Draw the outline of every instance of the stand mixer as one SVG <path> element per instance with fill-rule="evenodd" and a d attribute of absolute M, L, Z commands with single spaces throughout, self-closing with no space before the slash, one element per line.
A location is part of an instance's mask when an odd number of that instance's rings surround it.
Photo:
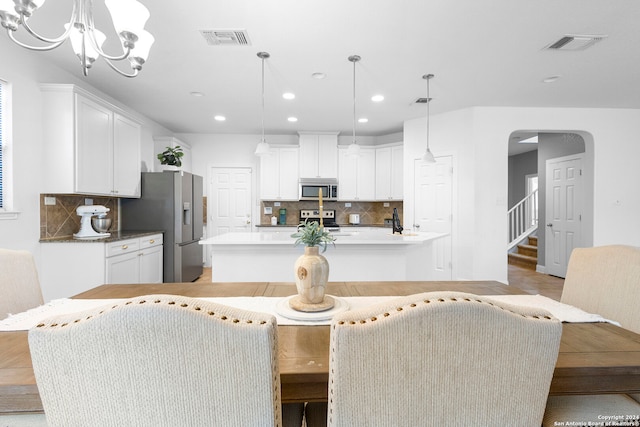
<path fill-rule="evenodd" d="M 77 207 L 76 211 L 77 215 L 81 217 L 80 230 L 72 236 L 76 239 L 97 239 L 109 237 L 111 233 L 100 233 L 95 231 L 91 223 L 91 218 L 94 216 L 104 217 L 110 209 L 101 205 L 82 205 Z"/>

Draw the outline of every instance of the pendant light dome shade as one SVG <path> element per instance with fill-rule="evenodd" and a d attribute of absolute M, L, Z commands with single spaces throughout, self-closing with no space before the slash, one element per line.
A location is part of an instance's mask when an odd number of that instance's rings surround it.
<path fill-rule="evenodd" d="M 432 74 L 427 74 L 421 77 L 427 81 L 427 117 L 426 115 L 427 121 L 426 132 L 427 146 L 425 152 L 422 157 L 422 161 L 426 163 L 436 163 L 436 159 L 430 149 L 429 142 L 430 124 L 429 119 L 430 121 L 430 104 L 431 102 L 429 86 L 429 81 L 435 76 Z"/>
<path fill-rule="evenodd" d="M 261 73 L 262 77 L 262 115 L 262 136 L 260 141 L 257 145 L 254 154 L 260 156 L 269 155 L 271 151 L 269 145 L 266 141 L 265 137 L 264 114 L 265 107 L 264 106 L 264 74 L 265 76 L 264 67 L 265 59 L 269 58 L 270 54 L 266 52 L 258 52 L 257 55 L 262 61 L 262 69 Z"/>
<path fill-rule="evenodd" d="M 348 60 L 353 63 L 353 132 L 352 143 L 348 147 L 346 154 L 349 156 L 356 156 L 360 155 L 360 147 L 357 143 L 356 136 L 356 63 L 360 61 L 361 57 L 357 55 L 348 56 Z"/>

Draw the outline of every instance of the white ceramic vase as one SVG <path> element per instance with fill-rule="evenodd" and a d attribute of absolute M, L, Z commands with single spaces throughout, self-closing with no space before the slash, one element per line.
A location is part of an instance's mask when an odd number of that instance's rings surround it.
<path fill-rule="evenodd" d="M 298 258 L 294 265 L 294 271 L 297 289 L 300 301 L 305 304 L 318 304 L 323 302 L 325 294 L 325 290 L 329 274 L 329 264 L 325 257 L 319 254 L 319 246 L 305 246 L 305 253 Z"/>

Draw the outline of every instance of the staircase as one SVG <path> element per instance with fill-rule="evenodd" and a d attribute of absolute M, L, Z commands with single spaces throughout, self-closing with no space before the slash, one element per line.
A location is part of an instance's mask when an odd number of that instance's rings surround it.
<path fill-rule="evenodd" d="M 509 264 L 536 271 L 537 261 L 537 236 L 529 236 L 527 244 L 517 244 L 517 251 L 508 253 L 508 262 Z"/>

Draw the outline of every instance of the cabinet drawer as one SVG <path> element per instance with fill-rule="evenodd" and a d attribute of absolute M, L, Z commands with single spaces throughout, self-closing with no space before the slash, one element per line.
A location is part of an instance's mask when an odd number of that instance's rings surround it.
<path fill-rule="evenodd" d="M 154 234 L 156 235 L 146 236 L 139 239 L 140 245 L 140 249 L 143 249 L 160 245 L 164 244 L 163 243 L 163 234 Z"/>
<path fill-rule="evenodd" d="M 133 252 L 138 250 L 140 245 L 139 243 L 139 239 L 129 239 L 113 242 L 108 244 L 106 250 L 106 257 L 109 257 L 123 254 Z"/>

